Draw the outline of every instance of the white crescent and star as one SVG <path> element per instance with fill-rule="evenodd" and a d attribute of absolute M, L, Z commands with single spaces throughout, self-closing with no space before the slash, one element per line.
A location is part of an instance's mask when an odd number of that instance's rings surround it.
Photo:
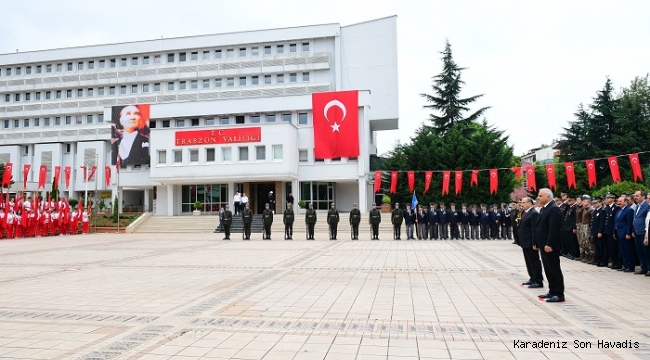
<path fill-rule="evenodd" d="M 323 114 L 325 118 L 329 123 L 330 121 L 327 114 L 328 114 L 328 110 L 333 107 L 337 107 L 340 108 L 343 114 L 343 117 L 341 118 L 341 122 L 343 122 L 346 116 L 347 112 L 347 110 L 345 106 L 341 101 L 335 99 L 330 101 L 325 105 L 323 112 Z M 339 124 L 335 121 L 334 120 L 334 124 L 330 126 L 332 128 L 332 132 L 340 132 L 339 128 L 340 128 L 341 124 Z"/>

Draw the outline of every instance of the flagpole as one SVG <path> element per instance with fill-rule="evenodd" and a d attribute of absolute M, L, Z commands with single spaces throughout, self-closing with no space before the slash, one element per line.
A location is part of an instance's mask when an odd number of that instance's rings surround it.
<path fill-rule="evenodd" d="M 119 235 L 120 223 L 120 212 L 119 208 L 120 200 L 119 183 L 120 175 L 119 167 L 120 165 L 119 162 L 116 168 L 117 172 L 117 204 L 114 204 L 114 206 L 117 206 L 117 232 Z"/>
<path fill-rule="evenodd" d="M 96 234 L 97 232 L 97 218 L 99 214 L 99 208 L 97 203 L 96 213 L 94 217 L 94 229 Z M 98 184 L 97 186 L 97 181 L 98 175 L 96 175 L 95 178 L 95 190 L 94 195 L 96 202 L 98 199 L 97 194 Z M 96 159 L 95 163 L 98 170 L 98 155 L 96 152 Z"/>

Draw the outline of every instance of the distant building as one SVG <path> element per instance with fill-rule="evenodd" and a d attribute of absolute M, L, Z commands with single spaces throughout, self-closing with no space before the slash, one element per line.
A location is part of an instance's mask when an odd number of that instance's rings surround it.
<path fill-rule="evenodd" d="M 556 157 L 560 155 L 560 150 L 557 148 L 559 144 L 557 140 L 553 140 L 552 145 L 541 145 L 541 146 L 530 150 L 525 154 L 521 156 L 522 176 L 522 184 L 511 193 L 511 197 L 514 202 L 529 194 L 527 190 L 528 186 L 524 172 L 526 168 L 532 165 L 542 165 L 552 163 Z"/>

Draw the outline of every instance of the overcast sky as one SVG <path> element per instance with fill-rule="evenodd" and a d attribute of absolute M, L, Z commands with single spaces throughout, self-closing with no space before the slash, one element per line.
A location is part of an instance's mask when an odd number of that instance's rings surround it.
<path fill-rule="evenodd" d="M 599 1 L 482 1 L 409 1 L 350 1 L 276 1 L 122 0 L 102 1 L 0 0 L 2 15 L 0 22 L 0 53 L 151 39 L 327 23 L 339 23 L 343 26 L 390 15 L 397 15 L 400 119 L 399 130 L 379 132 L 379 153 L 389 152 L 397 141 L 407 142 L 429 113 L 421 108 L 425 104 L 419 94 L 431 92 L 431 77 L 441 71 L 440 54 L 446 38 L 450 41 L 456 63 L 468 69 L 462 74 L 466 85 L 462 96 L 486 95 L 473 107 L 492 106 L 486 115 L 488 122 L 507 132 L 517 155 L 559 137 L 579 103 L 588 103 L 609 76 L 617 89 L 628 85 L 633 78 L 648 73 L 650 66 L 650 1 Z"/>

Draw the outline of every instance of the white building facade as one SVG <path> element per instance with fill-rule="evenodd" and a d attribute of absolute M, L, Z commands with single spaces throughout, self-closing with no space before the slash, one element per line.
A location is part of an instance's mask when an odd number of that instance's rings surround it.
<path fill-rule="evenodd" d="M 246 192 L 253 212 L 260 212 L 272 190 L 276 198 L 276 212 L 282 212 L 288 192 L 298 201 L 313 202 L 316 209 L 325 209 L 334 201 L 340 210 L 349 210 L 355 202 L 363 212 L 373 202 L 369 158 L 376 153 L 376 131 L 398 129 L 396 16 L 343 27 L 331 24 L 60 49 L 0 55 L 0 163 L 13 162 L 13 183 L 10 192 L 37 191 L 39 165 L 47 165 L 46 191 L 51 190 L 54 166 L 71 166 L 73 170 L 69 187 L 64 183 L 62 170 L 59 192 L 72 198 L 80 198 L 87 189 L 107 203 L 119 195 L 121 206 L 139 207 L 156 215 L 179 215 L 191 212 L 194 202 L 201 201 L 204 212 L 216 212 L 222 205 L 231 204 L 235 191 Z M 311 93 L 342 90 L 359 90 L 359 154 L 357 158 L 315 159 Z M 150 104 L 149 164 L 120 166 L 119 180 L 114 168 L 107 186 L 104 167 L 111 164 L 111 107 L 130 104 Z M 81 165 L 99 168 L 92 182 L 84 182 Z M 204 134 L 220 135 L 218 143 L 200 141 Z M 33 165 L 23 189 L 23 164 Z M 199 139 L 182 144 L 177 138 L 198 139 L 193 134 L 199 134 Z M 255 136 L 220 136 L 224 134 L 251 134 Z"/>

